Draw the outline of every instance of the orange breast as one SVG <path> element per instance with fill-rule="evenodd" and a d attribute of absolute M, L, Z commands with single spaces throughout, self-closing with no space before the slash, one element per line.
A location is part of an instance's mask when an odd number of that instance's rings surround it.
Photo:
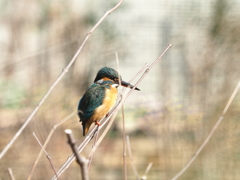
<path fill-rule="evenodd" d="M 116 87 L 112 87 L 110 86 L 111 87 L 110 89 L 106 88 L 105 95 L 105 97 L 102 105 L 95 109 L 94 114 L 91 119 L 93 120 L 91 121 L 98 121 L 104 117 L 111 109 L 115 104 L 117 98 L 118 92 Z"/>

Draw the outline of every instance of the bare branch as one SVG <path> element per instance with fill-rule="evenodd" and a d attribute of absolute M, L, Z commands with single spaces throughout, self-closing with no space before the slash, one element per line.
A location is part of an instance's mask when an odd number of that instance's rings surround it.
<path fill-rule="evenodd" d="M 137 75 L 138 77 L 140 73 L 141 74 L 149 65 L 146 63 L 139 71 L 133 78 L 129 80 L 129 84 L 130 83 L 135 79 L 136 79 Z"/>
<path fill-rule="evenodd" d="M 126 139 L 125 126 L 125 122 L 124 111 L 124 107 L 122 104 L 122 114 L 123 128 L 123 133 L 122 131 L 123 135 L 123 161 L 124 175 L 124 180 L 127 180 L 127 171 L 126 156 Z"/>
<path fill-rule="evenodd" d="M 53 134 L 58 127 L 65 122 L 75 115 L 78 112 L 74 112 L 72 113 L 62 120 L 53 126 L 53 127 L 48 136 L 41 149 L 37 157 L 37 158 L 34 163 L 29 175 L 27 180 L 30 180 L 35 169 L 39 161 L 41 156 L 42 156 L 43 150 L 45 149 Z"/>
<path fill-rule="evenodd" d="M 123 136 L 122 134 L 123 138 L 123 162 L 124 176 L 124 180 L 127 180 L 127 172 L 126 157 L 126 142 L 125 135 L 126 137 L 125 132 L 125 123 L 124 112 L 124 108 L 122 104 L 122 114 L 123 128 L 123 132 L 122 130 Z M 120 73 L 121 75 L 119 68 L 120 70 L 119 66 L 118 53 L 116 53 L 116 60 L 118 73 L 119 85 L 121 88 L 121 82 Z M 121 92 L 120 97 L 122 100 L 122 94 Z"/>
<path fill-rule="evenodd" d="M 68 129 L 66 129 L 65 132 L 66 133 L 68 138 L 68 142 L 76 158 L 77 162 L 79 165 L 81 169 L 82 180 L 89 180 L 87 165 L 88 161 L 78 153 L 77 146 L 76 146 L 74 137 L 72 133 L 72 130 Z"/>
<path fill-rule="evenodd" d="M 144 174 L 141 178 L 141 179 L 140 178 L 139 176 L 136 168 L 134 162 L 131 148 L 129 136 L 126 136 L 127 144 L 128 152 L 130 159 L 131 165 L 135 175 L 137 178 L 139 180 L 146 180 L 147 178 L 147 174 L 151 168 L 153 163 L 151 161 L 149 164 L 146 169 L 145 173 Z"/>
<path fill-rule="evenodd" d="M 131 165 L 134 173 L 138 180 L 140 179 L 136 168 L 134 162 L 132 153 L 131 148 L 129 137 L 130 136 L 126 136 L 126 140 L 127 144 L 128 152 L 130 159 Z"/>
<path fill-rule="evenodd" d="M 77 51 L 74 56 L 66 67 L 67 68 L 64 68 L 62 72 L 53 84 L 48 91 L 44 96 L 37 106 L 24 123 L 18 131 L 10 141 L 5 147 L 0 154 L 0 160 L 8 150 L 26 127 L 32 119 L 33 117 L 42 105 L 46 99 L 50 94 L 55 87 L 67 72 L 72 65 L 76 60 L 83 47 L 87 41 L 90 36 L 93 32 L 107 16 L 117 9 L 123 1 L 124 0 L 120 0 L 117 5 L 116 5 L 111 9 L 106 12 L 96 24 L 87 34 L 81 45 Z"/>
<path fill-rule="evenodd" d="M 33 131 L 33 135 L 37 141 L 41 148 L 42 150 L 43 148 L 43 150 L 46 155 L 47 159 L 48 159 L 53 170 L 55 174 L 57 179 L 59 179 L 57 175 L 56 171 L 53 165 L 53 163 L 51 159 L 51 158 L 47 152 L 43 147 L 40 141 L 37 137 L 35 133 Z"/>
<path fill-rule="evenodd" d="M 159 56 L 154 62 L 150 64 L 149 69 L 153 69 L 152 68 L 161 58 L 161 57 L 174 45 L 170 44 L 168 46 Z"/>
<path fill-rule="evenodd" d="M 228 109 L 231 104 L 237 93 L 240 88 L 240 81 L 239 81 L 234 91 L 228 101 L 221 115 L 216 123 L 207 137 L 203 143 L 195 153 L 194 155 L 186 165 L 170 180 L 175 180 L 181 176 L 187 169 L 196 158 L 208 142 L 220 124 L 224 118 L 225 115 Z"/>
<path fill-rule="evenodd" d="M 115 112 L 112 116 L 110 120 L 110 121 L 107 126 L 104 130 L 100 137 L 95 145 L 95 147 L 94 145 L 90 153 L 90 156 L 92 156 L 92 155 L 96 150 L 99 145 L 102 141 L 104 137 L 105 137 L 111 126 L 117 114 L 117 112 Z"/>
<path fill-rule="evenodd" d="M 172 44 L 169 44 L 167 48 L 161 53 L 155 61 L 153 61 L 145 71 L 143 74 L 134 86 L 129 92 L 125 98 L 126 99 L 134 90 L 138 85 L 144 78 L 153 67 L 161 58 L 172 46 Z"/>
<path fill-rule="evenodd" d="M 151 168 L 153 164 L 151 161 L 148 165 L 144 174 L 141 178 L 141 180 L 146 180 L 147 179 L 147 175 Z"/>
<path fill-rule="evenodd" d="M 119 68 L 119 62 L 118 57 L 118 53 L 116 51 L 116 60 L 117 66 L 118 78 L 120 88 L 121 86 L 121 82 L 120 73 L 121 75 Z"/>
<path fill-rule="evenodd" d="M 98 138 L 99 131 L 97 128 L 96 135 L 94 133 L 95 139 L 94 137 L 94 142 L 93 147 L 96 145 Z M 93 157 L 93 154 L 90 154 L 89 158 L 88 169 L 89 171 Z"/>
<path fill-rule="evenodd" d="M 15 178 L 13 174 L 13 172 L 11 168 L 8 168 L 8 172 L 11 179 L 11 180 L 15 180 Z"/>

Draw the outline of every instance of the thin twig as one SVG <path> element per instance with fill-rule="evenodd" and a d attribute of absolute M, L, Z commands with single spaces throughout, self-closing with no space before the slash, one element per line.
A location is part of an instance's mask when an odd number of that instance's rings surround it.
<path fill-rule="evenodd" d="M 99 130 L 97 130 L 96 133 L 93 145 L 93 149 L 94 147 L 95 146 L 98 139 Z M 93 153 L 89 158 L 88 169 L 89 171 L 93 157 Z"/>
<path fill-rule="evenodd" d="M 153 164 L 151 161 L 148 165 L 144 174 L 141 178 L 141 180 L 146 180 L 147 179 L 147 175 L 151 168 Z"/>
<path fill-rule="evenodd" d="M 53 170 L 55 175 L 56 175 L 56 178 L 59 179 L 57 175 L 56 171 L 53 165 L 53 163 L 51 159 L 51 158 L 47 152 L 43 147 L 40 141 L 37 137 L 35 133 L 33 131 L 33 135 L 37 141 L 41 148 L 42 150 L 43 148 L 43 150 L 46 155 L 47 159 L 48 159 Z"/>
<path fill-rule="evenodd" d="M 135 166 L 133 157 L 131 147 L 129 136 L 126 136 L 126 137 L 128 152 L 130 159 L 131 165 L 134 173 L 137 179 L 138 180 L 145 180 L 147 179 L 147 174 L 151 168 L 153 163 L 151 161 L 149 164 L 146 169 L 144 174 L 141 178 L 141 179 L 140 178 L 138 174 L 137 170 Z"/>
<path fill-rule="evenodd" d="M 124 107 L 122 104 L 122 115 L 123 129 L 122 134 L 123 132 L 123 161 L 124 175 L 124 179 L 127 180 L 127 170 L 126 155 L 126 137 L 125 133 L 126 135 L 125 128 L 125 122 L 124 111 Z"/>
<path fill-rule="evenodd" d="M 172 46 L 172 44 L 169 44 L 167 48 L 161 53 L 155 61 L 152 61 L 154 62 L 150 64 L 148 68 L 147 68 L 143 74 L 137 82 L 138 83 L 135 83 L 134 87 L 130 90 L 126 96 L 126 99 L 133 91 L 144 78 L 153 67 L 161 58 Z"/>
<path fill-rule="evenodd" d="M 240 81 L 239 81 L 236 87 L 228 101 L 221 115 L 216 123 L 207 137 L 203 143 L 195 153 L 188 163 L 170 180 L 175 180 L 181 176 L 187 169 L 196 158 L 208 142 L 220 124 L 224 118 L 225 115 L 228 109 L 231 104 L 237 93 L 240 88 Z"/>
<path fill-rule="evenodd" d="M 10 141 L 5 147 L 0 154 L 0 160 L 8 150 L 20 135 L 32 119 L 33 117 L 42 105 L 46 99 L 50 94 L 55 87 L 67 72 L 72 65 L 76 60 L 83 47 L 87 41 L 89 37 L 93 32 L 100 24 L 105 18 L 118 8 L 123 1 L 124 0 L 120 0 L 116 6 L 106 12 L 100 19 L 92 29 L 88 32 L 83 41 L 81 45 L 77 51 L 74 56 L 66 67 L 67 68 L 64 68 L 62 72 L 53 84 L 48 91 L 44 96 L 37 106 L 24 123 L 18 131 Z"/>
<path fill-rule="evenodd" d="M 106 117 L 101 120 L 100 121 L 101 126 L 98 127 L 99 129 L 99 130 L 103 127 L 104 127 L 106 123 L 110 120 L 109 124 L 111 125 L 112 121 L 113 123 L 114 118 L 124 102 L 125 102 L 126 98 L 133 92 L 135 88 L 143 79 L 149 71 L 151 69 L 147 68 L 144 73 L 137 82 L 133 88 L 129 91 L 127 95 L 123 97 L 120 101 L 107 117 Z M 78 152 L 81 152 L 90 141 L 92 137 L 92 135 L 95 131 L 97 127 L 97 126 L 95 126 L 89 133 L 85 138 L 81 144 L 80 144 L 78 148 Z M 70 164 L 74 161 L 75 157 L 74 155 L 71 155 L 62 166 L 58 171 L 58 176 L 59 176 L 68 168 Z M 171 47 L 172 47 L 171 43 L 164 51 L 154 62 L 155 62 L 160 59 L 165 52 Z M 51 180 L 52 180 L 56 179 L 55 175 Z M 144 69 L 139 70 L 142 72 Z M 146 65 L 143 66 L 146 67 Z M 105 131 L 107 129 L 106 127 Z M 137 77 L 136 75 L 135 77 Z M 138 73 L 139 75 L 139 72 Z"/>
<path fill-rule="evenodd" d="M 174 45 L 170 44 L 168 46 L 160 55 L 154 62 L 150 64 L 149 69 L 153 69 L 152 68 L 161 58 L 161 57 Z"/>
<path fill-rule="evenodd" d="M 96 150 L 97 148 L 100 144 L 106 135 L 112 124 L 117 114 L 117 112 L 115 112 L 112 116 L 107 126 L 104 130 L 100 137 L 93 148 L 92 149 L 90 153 L 90 156 L 92 156 Z"/>
<path fill-rule="evenodd" d="M 34 132 L 32 132 L 33 135 L 41 148 L 46 155 L 48 156 L 48 154 L 44 148 L 43 147 L 40 141 Z"/>
<path fill-rule="evenodd" d="M 150 66 L 146 63 L 139 71 L 138 73 L 134 75 L 134 77 L 129 80 L 128 83 L 131 83 L 135 78 L 136 80 L 136 76 L 137 78 L 145 69 L 146 71 L 146 67 L 147 68 Z M 127 91 L 127 88 L 123 88 L 121 92 L 119 93 L 118 98 L 120 97 L 120 101 L 122 97 L 122 95 L 125 91 L 126 89 Z"/>
<path fill-rule="evenodd" d="M 130 83 L 138 76 L 140 75 L 138 74 L 140 74 L 149 66 L 147 62 L 139 71 L 136 75 L 134 75 L 132 79 L 129 80 L 129 84 Z"/>
<path fill-rule="evenodd" d="M 43 145 L 43 149 L 42 147 L 33 165 L 27 180 L 30 180 L 37 165 L 42 155 L 44 149 L 45 149 L 53 134 L 58 127 L 65 122 L 75 115 L 78 112 L 74 112 L 72 113 L 62 120 L 56 124 L 54 125 L 47 138 Z"/>
<path fill-rule="evenodd" d="M 132 153 L 131 148 L 129 137 L 130 136 L 126 136 L 126 140 L 127 144 L 128 152 L 130 159 L 131 165 L 134 173 L 138 180 L 140 179 L 136 168 L 134 162 Z"/>
<path fill-rule="evenodd" d="M 68 142 L 72 150 L 75 155 L 77 162 L 79 165 L 81 170 L 82 180 L 89 180 L 87 165 L 88 161 L 78 153 L 77 146 L 76 146 L 74 137 L 72 133 L 72 130 L 68 129 L 66 129 L 65 132 L 66 133 L 68 138 Z"/>
<path fill-rule="evenodd" d="M 119 68 L 119 62 L 118 57 L 118 53 L 116 51 L 116 61 L 118 73 L 118 79 L 120 88 L 121 86 L 121 78 L 120 73 L 121 75 Z"/>
<path fill-rule="evenodd" d="M 153 61 L 153 64 L 152 62 L 148 68 L 148 65 L 146 65 L 147 69 L 145 69 L 145 71 L 139 79 L 135 84 L 134 86 L 127 94 L 123 99 L 123 104 L 125 100 L 129 95 L 133 94 L 132 93 L 138 85 L 144 78 L 152 68 L 161 58 L 172 46 L 172 44 L 169 44 L 167 48 L 161 53 L 155 61 Z M 143 71 L 142 69 L 141 71 Z"/>
<path fill-rule="evenodd" d="M 8 168 L 8 172 L 11 179 L 11 180 L 15 180 L 15 178 L 13 174 L 13 172 L 11 168 Z"/>
<path fill-rule="evenodd" d="M 125 125 L 124 112 L 124 108 L 122 104 L 122 116 L 123 128 L 123 132 L 122 130 L 123 136 L 122 134 L 123 138 L 123 162 L 124 176 L 124 180 L 127 180 L 127 172 L 126 157 L 126 146 L 125 131 Z M 116 59 L 118 74 L 119 84 L 121 87 L 121 82 L 120 73 L 121 75 L 119 68 L 120 70 L 119 66 L 118 53 L 116 53 Z M 122 100 L 122 94 L 121 92 L 120 97 Z"/>

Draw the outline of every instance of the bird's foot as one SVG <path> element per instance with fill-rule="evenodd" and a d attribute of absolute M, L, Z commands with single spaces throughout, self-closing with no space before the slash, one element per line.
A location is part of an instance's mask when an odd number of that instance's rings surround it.
<path fill-rule="evenodd" d="M 100 122 L 99 124 L 96 120 L 95 122 L 95 126 L 96 125 L 100 126 Z"/>

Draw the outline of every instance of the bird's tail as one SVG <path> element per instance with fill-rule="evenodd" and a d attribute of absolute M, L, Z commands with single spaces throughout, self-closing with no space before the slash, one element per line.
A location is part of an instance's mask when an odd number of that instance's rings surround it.
<path fill-rule="evenodd" d="M 89 130 L 89 128 L 90 127 L 86 126 L 85 122 L 83 125 L 82 123 L 83 129 L 83 136 L 85 136 Z"/>

